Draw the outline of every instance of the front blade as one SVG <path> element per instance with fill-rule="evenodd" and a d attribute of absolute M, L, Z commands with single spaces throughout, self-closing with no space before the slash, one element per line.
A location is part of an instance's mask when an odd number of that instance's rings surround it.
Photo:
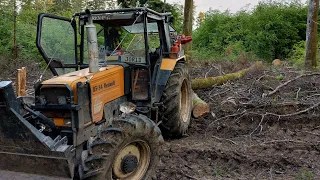
<path fill-rule="evenodd" d="M 73 160 L 74 153 L 73 152 L 73 147 L 68 145 L 66 139 L 58 137 L 54 140 L 47 136 L 41 133 L 20 115 L 15 95 L 14 94 L 11 83 L 0 82 L 0 170 L 4 170 L 29 173 L 30 174 L 36 174 L 52 176 L 72 178 L 73 176 L 74 165 Z"/>

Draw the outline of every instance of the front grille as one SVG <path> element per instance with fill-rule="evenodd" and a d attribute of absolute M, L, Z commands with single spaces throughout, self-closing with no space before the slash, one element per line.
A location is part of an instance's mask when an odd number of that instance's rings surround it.
<path fill-rule="evenodd" d="M 37 98 L 37 103 L 41 104 L 42 105 L 60 105 L 69 104 L 71 103 L 70 92 L 67 88 L 59 87 L 47 87 L 45 88 L 41 88 L 39 96 Z"/>
<path fill-rule="evenodd" d="M 3 90 L 0 90 L 0 107 L 6 107 L 6 102 L 5 95 Z"/>

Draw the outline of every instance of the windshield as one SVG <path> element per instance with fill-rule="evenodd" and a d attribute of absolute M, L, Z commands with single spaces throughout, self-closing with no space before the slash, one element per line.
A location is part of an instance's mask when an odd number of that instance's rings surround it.
<path fill-rule="evenodd" d="M 95 24 L 97 28 L 98 36 L 99 58 L 100 62 L 105 60 L 112 61 L 117 61 L 129 63 L 137 63 L 146 64 L 146 58 L 145 43 L 143 23 L 138 23 L 131 26 L 113 27 L 115 26 L 106 26 L 104 27 L 98 24 Z M 149 23 L 148 28 L 148 35 L 149 53 L 156 51 L 156 49 L 160 47 L 160 43 L 158 31 L 158 27 L 157 23 Z M 84 48 L 85 46 L 84 59 L 84 63 L 87 64 L 88 62 L 87 42 L 85 40 Z"/>

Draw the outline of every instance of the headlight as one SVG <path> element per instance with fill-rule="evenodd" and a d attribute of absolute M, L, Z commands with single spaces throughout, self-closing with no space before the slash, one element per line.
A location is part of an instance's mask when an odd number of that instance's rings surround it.
<path fill-rule="evenodd" d="M 69 125 L 67 126 L 71 125 L 72 121 L 71 123 L 71 119 L 64 119 L 64 125 Z"/>
<path fill-rule="evenodd" d="M 67 104 L 67 101 L 65 96 L 57 96 L 58 102 L 59 105 L 63 105 Z"/>

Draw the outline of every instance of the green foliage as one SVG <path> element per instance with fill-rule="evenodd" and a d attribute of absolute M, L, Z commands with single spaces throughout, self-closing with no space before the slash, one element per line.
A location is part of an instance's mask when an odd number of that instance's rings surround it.
<path fill-rule="evenodd" d="M 284 76 L 283 74 L 278 74 L 280 75 L 276 76 L 276 79 L 279 80 L 283 80 Z"/>
<path fill-rule="evenodd" d="M 96 9 L 115 8 L 117 1 L 115 0 L 109 0 L 105 1 L 101 0 L 94 0 L 90 1 L 80 0 L 48 0 L 44 1 L 32 0 L 22 0 L 16 1 L 18 5 L 17 22 L 17 31 L 16 40 L 18 48 L 18 59 L 31 59 L 35 61 L 42 61 L 42 58 L 39 53 L 35 43 L 36 39 L 37 22 L 38 14 L 41 13 L 48 13 L 71 18 L 73 13 L 84 10 L 85 8 Z M 0 0 L 0 16 L 1 14 L 0 23 L 0 58 L 12 58 L 13 41 L 14 33 L 13 17 L 14 7 L 13 5 L 15 0 Z M 165 4 L 166 11 L 171 11 L 176 20 L 174 24 L 178 31 L 181 31 L 182 27 L 182 5 L 174 4 Z M 137 5 L 142 6 L 145 4 L 150 8 L 162 12 L 163 10 L 163 2 L 160 0 L 139 0 L 135 1 L 125 1 L 128 3 L 136 3 L 134 7 Z M 47 43 L 57 37 L 57 41 L 62 40 L 65 34 L 55 30 L 60 26 L 55 27 L 49 26 L 47 34 L 53 37 L 47 37 Z M 58 52 L 57 53 L 61 56 L 70 56 L 66 47 L 65 47 Z M 73 43 L 70 39 L 66 38 L 64 40 L 68 41 L 67 46 L 73 47 Z M 98 38 L 99 43 L 102 43 L 104 40 L 101 34 Z M 132 39 L 133 36 L 129 36 L 125 39 Z M 159 46 L 157 43 L 152 46 Z M 54 48 L 54 45 L 47 48 Z M 50 52 L 55 50 L 50 49 Z M 53 43 L 57 43 L 55 40 Z"/>
<path fill-rule="evenodd" d="M 293 47 L 289 54 L 289 56 L 288 58 L 291 63 L 297 67 L 303 67 L 304 63 L 304 61 L 306 50 L 305 52 L 306 46 L 306 42 L 304 41 L 299 41 L 301 42 L 297 42 Z"/>
<path fill-rule="evenodd" d="M 171 12 L 175 20 L 173 24 L 173 25 L 177 31 L 177 32 L 181 33 L 182 32 L 183 12 L 183 7 L 181 4 L 175 3 L 171 4 L 167 3 L 165 3 L 161 0 L 134 0 L 130 1 L 126 0 L 117 0 L 118 4 L 122 7 L 126 8 L 131 7 L 135 7 L 139 6 L 142 7 L 146 6 L 149 8 L 158 12 Z"/>
<path fill-rule="evenodd" d="M 314 179 L 313 174 L 313 172 L 312 171 L 303 169 L 304 170 L 298 170 L 300 171 L 296 174 L 295 178 L 298 180 L 312 180 Z"/>
<path fill-rule="evenodd" d="M 193 44 L 194 42 L 195 51 L 203 51 L 204 48 L 209 51 L 214 55 L 225 56 L 225 54 L 230 55 L 230 51 L 233 53 L 231 59 L 232 60 L 241 53 L 246 53 L 250 52 L 258 56 L 258 58 L 268 61 L 271 61 L 276 58 L 283 59 L 288 58 L 291 50 L 298 42 L 305 40 L 306 23 L 308 7 L 299 1 L 288 2 L 284 1 L 265 1 L 260 3 L 251 11 L 245 10 L 232 14 L 228 11 L 222 12 L 215 10 L 211 10 L 207 12 L 205 18 L 199 27 L 195 30 Z"/>

